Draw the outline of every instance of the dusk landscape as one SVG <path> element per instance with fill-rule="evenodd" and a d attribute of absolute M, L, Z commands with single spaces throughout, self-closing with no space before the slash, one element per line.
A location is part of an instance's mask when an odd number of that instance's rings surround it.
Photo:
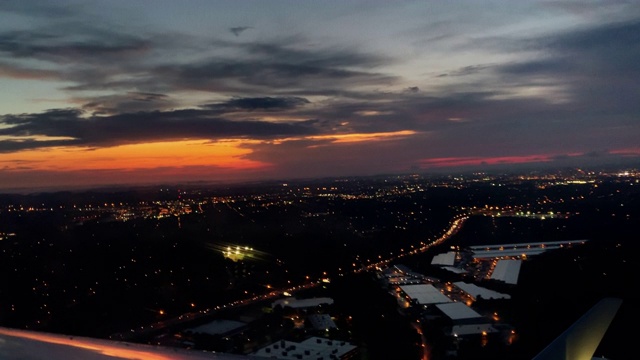
<path fill-rule="evenodd" d="M 626 331 L 640 315 L 640 302 L 633 288 L 638 266 L 637 226 L 640 218 L 640 8 L 637 1 L 199 1 L 62 1 L 0 1 L 0 274 L 0 359 L 50 359 L 28 340 L 56 344 L 67 359 L 188 359 L 193 355 L 213 359 L 416 360 L 467 359 L 548 359 L 541 351 L 602 299 L 615 305 L 592 355 L 612 360 L 633 359 L 634 348 Z M 155 347 L 122 353 L 108 344 Z"/>

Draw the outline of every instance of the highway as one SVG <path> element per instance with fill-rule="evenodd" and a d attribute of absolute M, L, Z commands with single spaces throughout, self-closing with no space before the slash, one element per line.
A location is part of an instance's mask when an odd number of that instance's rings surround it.
<path fill-rule="evenodd" d="M 195 312 L 190 312 L 168 319 L 120 333 L 112 334 L 109 338 L 113 340 L 124 341 L 138 341 L 160 333 L 170 327 L 180 325 L 207 317 L 213 317 L 219 312 L 253 304 L 264 301 L 277 299 L 287 294 L 291 295 L 299 291 L 311 288 L 322 284 L 322 279 L 319 280 L 291 287 L 284 289 L 274 290 L 268 293 L 245 299 L 241 299 L 225 304 L 205 309 Z M 385 258 L 379 258 L 376 262 L 350 270 L 354 274 L 386 267 L 391 262 L 409 256 L 425 252 L 430 248 L 446 241 L 458 232 L 469 217 L 466 215 L 458 215 L 451 220 L 448 227 L 440 235 L 421 243 L 421 246 L 407 251 L 402 251 L 396 255 L 390 255 Z"/>

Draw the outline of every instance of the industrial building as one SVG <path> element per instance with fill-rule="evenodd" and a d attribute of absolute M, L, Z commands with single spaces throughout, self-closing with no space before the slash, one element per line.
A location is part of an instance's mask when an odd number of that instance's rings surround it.
<path fill-rule="evenodd" d="M 318 337 L 311 337 L 301 342 L 296 342 L 283 340 L 273 343 L 258 350 L 251 354 L 253 356 L 284 360 L 341 360 L 354 359 L 356 355 L 356 346 L 347 342 L 334 340 Z"/>
<path fill-rule="evenodd" d="M 483 316 L 461 302 L 453 302 L 438 304 L 436 306 L 445 316 L 451 320 L 451 326 L 450 335 L 455 336 L 461 336 L 477 334 L 486 334 L 499 331 L 491 325 L 491 320 Z"/>

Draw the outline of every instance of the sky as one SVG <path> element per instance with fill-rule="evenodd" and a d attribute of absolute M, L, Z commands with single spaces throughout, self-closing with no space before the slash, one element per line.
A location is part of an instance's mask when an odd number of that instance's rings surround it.
<path fill-rule="evenodd" d="M 591 0 L 525 1 L 499 0 L 419 1 L 284 1 L 276 0 L 218 1 L 212 0 L 46 1 L 10 0 L 0 2 L 0 190 L 214 181 L 225 182 L 406 173 L 434 173 L 518 168 L 587 167 L 610 165 L 637 167 L 640 163 L 640 1 Z"/>

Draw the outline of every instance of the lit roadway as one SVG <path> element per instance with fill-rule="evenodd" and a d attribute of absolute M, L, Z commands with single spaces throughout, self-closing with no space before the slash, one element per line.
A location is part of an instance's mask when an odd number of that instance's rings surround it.
<path fill-rule="evenodd" d="M 428 360 L 429 356 L 429 351 L 427 347 L 427 341 L 425 336 L 422 330 L 422 328 L 418 319 L 418 322 L 412 322 L 411 325 L 416 331 L 419 335 L 421 339 L 421 345 L 422 351 L 421 360 Z"/>
<path fill-rule="evenodd" d="M 468 215 L 458 215 L 451 220 L 449 227 L 443 234 L 433 240 L 425 242 L 421 242 L 421 247 L 412 249 L 407 251 L 402 251 L 397 255 L 390 254 L 386 259 L 378 259 L 378 261 L 358 269 L 354 269 L 353 272 L 357 273 L 368 270 L 376 269 L 384 267 L 390 262 L 407 256 L 425 252 L 426 251 L 433 246 L 438 245 L 449 239 L 459 231 L 464 223 L 468 219 Z"/>
<path fill-rule="evenodd" d="M 301 290 L 312 288 L 322 283 L 322 280 L 317 281 L 304 284 L 281 290 L 274 290 L 266 294 L 254 296 L 255 297 L 234 301 L 230 303 L 209 308 L 195 312 L 186 313 L 176 317 L 160 321 L 147 326 L 141 326 L 136 329 L 132 329 L 128 332 L 120 333 L 111 335 L 110 338 L 116 340 L 129 340 L 148 336 L 158 332 L 168 327 L 178 325 L 204 317 L 211 316 L 220 311 L 226 310 L 284 296 L 284 293 L 292 294 Z M 459 231 L 468 218 L 468 214 L 455 216 L 450 222 L 448 229 L 444 231 L 441 235 L 430 241 L 420 243 L 420 247 L 405 251 L 401 250 L 399 254 L 395 255 L 392 253 L 386 258 L 379 257 L 376 262 L 351 270 L 354 273 L 359 273 L 370 270 L 375 270 L 385 267 L 392 261 L 408 256 L 424 252 L 433 246 L 440 244 L 449 239 Z M 354 262 L 353 266 L 357 266 Z"/>

